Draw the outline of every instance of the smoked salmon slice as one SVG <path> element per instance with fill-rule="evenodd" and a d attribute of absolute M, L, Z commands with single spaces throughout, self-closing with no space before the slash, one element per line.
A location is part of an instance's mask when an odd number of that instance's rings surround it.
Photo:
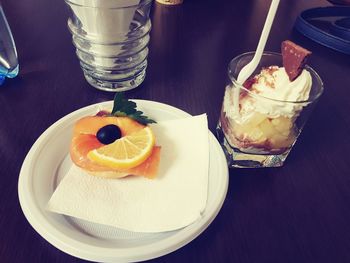
<path fill-rule="evenodd" d="M 96 135 L 97 131 L 104 126 L 111 124 L 117 125 L 120 129 L 123 136 L 130 134 L 139 130 L 143 129 L 145 126 L 127 117 L 122 117 L 102 116 L 104 117 L 96 116 L 88 116 L 82 118 L 76 122 L 73 131 L 73 136 L 77 134 L 91 134 Z"/>
<path fill-rule="evenodd" d="M 86 116 L 77 121 L 73 129 L 73 136 L 70 147 L 70 155 L 74 164 L 86 171 L 90 174 L 102 177 L 113 178 L 117 178 L 124 177 L 128 175 L 134 175 L 143 176 L 149 178 L 155 178 L 158 172 L 160 157 L 161 147 L 157 146 L 154 147 L 150 156 L 141 164 L 132 168 L 123 170 L 119 169 L 115 169 L 97 164 L 88 158 L 87 156 L 90 151 L 105 146 L 97 139 L 96 134 L 99 129 L 107 125 L 112 124 L 117 125 L 120 129 L 123 136 L 127 135 L 144 128 L 145 126 L 127 117 Z"/>

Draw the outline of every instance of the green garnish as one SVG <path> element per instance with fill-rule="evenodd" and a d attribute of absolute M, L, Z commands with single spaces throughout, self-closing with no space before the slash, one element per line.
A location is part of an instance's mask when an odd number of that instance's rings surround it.
<path fill-rule="evenodd" d="M 128 117 L 144 125 L 146 125 L 151 123 L 155 123 L 157 122 L 153 120 L 146 116 L 145 116 L 143 112 L 136 109 L 136 103 L 125 98 L 124 99 L 124 94 L 118 91 L 115 95 L 114 99 L 114 103 L 111 115 L 119 117 Z"/>

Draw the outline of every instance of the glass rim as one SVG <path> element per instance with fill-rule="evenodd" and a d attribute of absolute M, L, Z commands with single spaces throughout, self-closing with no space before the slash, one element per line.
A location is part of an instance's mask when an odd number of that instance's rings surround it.
<path fill-rule="evenodd" d="M 233 73 L 231 68 L 231 64 L 236 61 L 245 56 L 249 55 L 253 55 L 256 51 L 249 51 L 251 52 L 246 52 L 239 55 L 235 57 L 229 62 L 228 69 L 228 74 L 231 81 L 234 85 L 248 93 L 249 95 L 253 97 L 260 98 L 268 100 L 275 102 L 281 103 L 281 102 L 285 103 L 296 104 L 310 104 L 318 100 L 322 94 L 324 90 L 324 85 L 322 80 L 318 74 L 313 68 L 306 64 L 305 69 L 311 73 L 316 78 L 319 83 L 320 87 L 320 89 L 314 97 L 308 100 L 296 101 L 280 100 L 271 98 L 255 93 L 252 92 L 241 84 L 238 83 L 236 78 L 234 76 L 233 78 Z M 264 50 L 263 55 L 268 55 L 282 57 L 282 55 L 281 54 L 276 52 L 265 51 Z"/>
<path fill-rule="evenodd" d="M 141 6 L 146 5 L 153 1 L 154 0 L 144 0 L 144 2 L 142 3 L 138 2 L 138 4 L 124 6 L 122 7 L 113 7 L 113 3 L 112 5 L 107 7 L 102 7 L 108 9 L 118 9 L 135 8 Z M 102 8 L 101 6 L 89 4 L 81 4 L 77 3 L 77 0 L 63 0 L 67 3 L 65 4 L 72 5 L 82 7 L 90 8 L 94 8 L 99 9 L 97 8 Z M 110 1 L 112 3 L 113 1 L 114 0 Z M 105 1 L 107 0 L 103 0 Z M 85 0 L 84 2 L 86 2 Z"/>

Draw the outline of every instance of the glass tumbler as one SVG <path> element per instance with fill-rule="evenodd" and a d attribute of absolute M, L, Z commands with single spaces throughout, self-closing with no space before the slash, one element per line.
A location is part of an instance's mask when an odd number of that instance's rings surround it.
<path fill-rule="evenodd" d="M 277 167 L 282 166 L 301 132 L 311 112 L 323 91 L 323 84 L 317 73 L 310 67 L 306 65 L 304 70 L 310 73 L 312 83 L 310 91 L 306 100 L 299 101 L 287 100 L 278 100 L 252 91 L 247 83 L 253 83 L 253 78 L 249 79 L 244 86 L 237 83 L 237 78 L 239 73 L 244 66 L 252 60 L 255 52 L 249 52 L 238 56 L 229 63 L 228 72 L 228 80 L 226 88 L 220 116 L 217 128 L 217 135 L 226 155 L 230 167 L 250 168 L 267 167 Z M 259 64 L 252 76 L 255 76 L 260 73 L 262 69 L 266 69 L 270 66 L 277 66 L 282 67 L 282 57 L 279 53 L 265 52 L 263 55 Z M 293 82 L 298 83 L 297 79 Z M 286 83 L 286 89 L 289 87 Z"/>
<path fill-rule="evenodd" d="M 76 48 L 76 53 L 85 77 L 89 84 L 98 89 L 102 90 L 115 92 L 129 90 L 138 86 L 143 82 L 146 73 L 148 50 L 148 45 L 150 38 L 151 22 L 149 16 L 152 0 L 65 0 L 71 11 L 71 15 L 68 20 L 68 27 L 72 35 L 72 39 L 73 43 Z"/>

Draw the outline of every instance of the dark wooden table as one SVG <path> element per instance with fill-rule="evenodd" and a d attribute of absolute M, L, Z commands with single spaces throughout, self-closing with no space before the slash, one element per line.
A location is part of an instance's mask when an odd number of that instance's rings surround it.
<path fill-rule="evenodd" d="M 230 184 L 225 202 L 218 216 L 205 232 L 186 246 L 170 254 L 154 260 L 160 262 L 350 262 L 350 123 L 350 57 L 316 44 L 293 30 L 294 21 L 298 14 L 306 8 L 329 5 L 326 1 L 290 1 L 282 0 L 266 49 L 278 52 L 281 40 L 290 39 L 313 51 L 310 63 L 319 73 L 325 83 L 325 91 L 284 167 L 272 169 L 230 169 Z M 3 0 L 2 3 L 15 38 L 20 64 L 20 73 L 18 77 L 7 81 L 0 89 L 0 150 L 1 156 L 0 211 L 0 262 L 77 262 L 81 261 L 56 249 L 35 232 L 23 215 L 18 200 L 17 185 L 20 168 L 29 149 L 42 132 L 60 118 L 73 111 L 87 105 L 113 99 L 113 94 L 96 90 L 87 84 L 78 63 L 67 26 L 68 9 L 63 0 L 23 0 L 19 1 Z M 210 1 L 186 0 L 181 6 L 169 7 L 154 4 L 151 15 L 153 24 L 146 81 L 139 87 L 126 93 L 129 98 L 139 98 L 167 103 L 193 114 L 208 113 L 210 131 L 214 131 L 218 118 L 223 96 L 227 64 L 235 55 L 255 49 L 270 2 L 262 0 L 235 1 L 231 0 Z"/>

